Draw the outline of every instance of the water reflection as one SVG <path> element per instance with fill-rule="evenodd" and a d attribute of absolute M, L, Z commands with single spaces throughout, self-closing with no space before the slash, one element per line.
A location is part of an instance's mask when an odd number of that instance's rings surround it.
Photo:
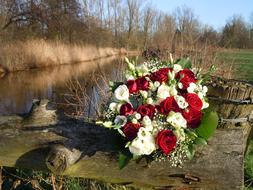
<path fill-rule="evenodd" d="M 32 104 L 32 100 L 36 98 L 40 99 L 47 98 L 56 101 L 59 96 L 59 93 L 64 93 L 66 89 L 66 82 L 72 79 L 76 79 L 88 82 L 92 81 L 90 77 L 92 72 L 103 72 L 108 79 L 113 80 L 120 77 L 120 73 L 119 71 L 123 63 L 122 58 L 116 57 L 112 57 L 104 59 L 73 65 L 67 65 L 37 70 L 26 71 L 14 73 L 9 74 L 0 79 L 0 114 L 3 115 L 12 114 L 16 113 L 20 114 L 28 112 Z M 95 84 L 90 84 L 89 87 L 94 87 Z"/>

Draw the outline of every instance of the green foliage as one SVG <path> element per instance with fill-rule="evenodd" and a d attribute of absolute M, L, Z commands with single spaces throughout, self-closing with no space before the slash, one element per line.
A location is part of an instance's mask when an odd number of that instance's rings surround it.
<path fill-rule="evenodd" d="M 195 152 L 193 144 L 189 144 L 188 147 L 188 149 L 186 149 L 186 155 L 189 160 L 192 160 L 194 156 Z"/>
<path fill-rule="evenodd" d="M 245 168 L 245 190 L 247 189 L 248 190 L 253 190 L 253 138 L 249 143 L 247 151 L 245 157 L 244 170 Z"/>
<path fill-rule="evenodd" d="M 132 158 L 132 154 L 127 150 L 126 150 L 122 152 L 120 152 L 119 156 L 118 165 L 119 163 L 119 168 L 122 169 L 127 165 Z"/>
<path fill-rule="evenodd" d="M 215 130 L 216 129 L 218 125 L 218 121 L 219 119 L 217 113 L 213 111 L 207 110 L 204 114 L 203 118 L 202 118 L 200 126 L 196 130 L 196 132 L 198 135 L 199 136 L 206 140 L 211 136 L 214 134 Z"/>
<path fill-rule="evenodd" d="M 190 69 L 192 67 L 192 63 L 191 63 L 190 59 L 186 58 L 188 59 L 180 59 L 175 62 L 175 63 L 180 65 L 184 68 L 186 68 Z"/>

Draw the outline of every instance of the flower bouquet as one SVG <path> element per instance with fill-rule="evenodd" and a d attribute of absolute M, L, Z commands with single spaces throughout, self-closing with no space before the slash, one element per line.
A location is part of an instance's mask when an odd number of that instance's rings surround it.
<path fill-rule="evenodd" d="M 171 58 L 171 61 L 160 61 L 154 60 L 138 65 L 134 62 L 130 62 L 126 57 L 126 61 L 128 68 L 125 73 L 126 81 L 122 82 L 110 82 L 111 97 L 108 103 L 102 122 L 97 122 L 107 128 L 117 130 L 119 134 L 123 136 L 125 143 L 125 150 L 122 150 L 119 158 L 120 168 L 123 168 L 129 160 L 147 156 L 157 161 L 168 160 L 172 166 L 181 166 L 185 160 L 193 158 L 195 145 L 200 144 L 207 144 L 207 140 L 214 132 L 218 123 L 218 118 L 216 113 L 208 110 L 209 104 L 206 95 L 208 88 L 202 84 L 208 75 L 201 75 L 200 70 L 195 69 L 191 69 L 191 63 L 189 59 L 179 59 L 175 61 Z"/>

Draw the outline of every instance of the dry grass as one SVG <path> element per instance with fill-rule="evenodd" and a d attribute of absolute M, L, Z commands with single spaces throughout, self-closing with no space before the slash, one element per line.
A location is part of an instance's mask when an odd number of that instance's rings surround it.
<path fill-rule="evenodd" d="M 69 45 L 58 42 L 53 42 L 42 40 L 33 40 L 31 41 L 23 42 L 19 42 L 3 45 L 0 49 L 0 68 L 4 69 L 10 72 L 14 71 L 27 70 L 34 68 L 38 68 L 58 65 L 75 63 L 93 60 L 118 54 L 125 51 L 109 48 L 97 48 L 93 46 L 81 45 Z"/>

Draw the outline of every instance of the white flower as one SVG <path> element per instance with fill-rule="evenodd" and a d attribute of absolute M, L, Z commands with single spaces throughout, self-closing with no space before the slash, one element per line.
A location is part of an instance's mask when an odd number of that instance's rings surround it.
<path fill-rule="evenodd" d="M 155 139 L 151 133 L 144 128 L 140 128 L 140 129 L 137 135 L 137 139 L 136 137 L 132 142 L 129 147 L 130 152 L 135 155 L 150 155 L 156 148 Z"/>
<path fill-rule="evenodd" d="M 173 131 L 176 136 L 178 141 L 184 141 L 185 139 L 185 133 L 183 128 L 175 128 L 177 129 Z"/>
<path fill-rule="evenodd" d="M 148 98 L 146 102 L 148 104 L 152 104 L 153 103 L 153 99 L 152 98 Z"/>
<path fill-rule="evenodd" d="M 205 86 L 203 86 L 202 90 L 205 95 L 206 95 L 206 94 L 208 90 L 209 89 Z"/>
<path fill-rule="evenodd" d="M 190 93 L 194 93 L 197 88 L 197 85 L 194 83 L 190 83 L 188 89 L 187 87 L 187 92 Z"/>
<path fill-rule="evenodd" d="M 148 116 L 144 116 L 142 120 L 142 123 L 144 127 L 148 127 L 152 126 L 152 122 L 150 118 Z"/>
<path fill-rule="evenodd" d="M 123 104 L 122 103 L 118 103 L 117 106 L 117 112 L 120 113 L 120 109 Z"/>
<path fill-rule="evenodd" d="M 155 87 L 159 87 L 160 86 L 160 82 L 159 81 L 155 81 L 154 84 Z"/>
<path fill-rule="evenodd" d="M 138 66 L 137 67 L 136 69 L 138 73 L 140 76 L 144 76 L 148 74 L 149 74 L 149 70 L 147 66 L 143 64 L 142 64 Z"/>
<path fill-rule="evenodd" d="M 124 126 L 127 122 L 127 118 L 125 116 L 119 115 L 117 116 L 116 117 L 114 121 L 115 124 L 117 125 Z"/>
<path fill-rule="evenodd" d="M 170 91 L 169 91 L 171 96 L 174 96 L 178 94 L 176 93 L 178 93 L 175 85 L 171 85 L 173 86 L 170 86 Z"/>
<path fill-rule="evenodd" d="M 183 85 L 180 81 L 178 84 L 178 88 L 181 89 L 183 88 Z"/>
<path fill-rule="evenodd" d="M 141 119 L 141 114 L 140 114 L 136 112 L 134 115 L 134 116 L 137 120 Z"/>
<path fill-rule="evenodd" d="M 141 90 L 140 93 L 142 96 L 142 97 L 146 99 L 148 96 L 148 92 L 146 91 Z"/>
<path fill-rule="evenodd" d="M 112 122 L 111 121 L 107 121 L 103 123 L 103 126 L 107 128 L 111 128 L 112 126 Z"/>
<path fill-rule="evenodd" d="M 171 91 L 170 87 L 164 84 L 162 84 L 158 89 L 157 93 L 157 97 L 160 99 L 165 99 L 170 96 L 170 89 Z"/>
<path fill-rule="evenodd" d="M 116 111 L 117 109 L 117 103 L 113 102 L 111 104 L 110 102 L 109 109 L 112 111 Z"/>
<path fill-rule="evenodd" d="M 187 122 L 184 118 L 181 113 L 177 112 L 171 111 L 167 117 L 166 121 L 169 122 L 172 126 L 176 127 L 180 127 L 185 128 L 187 127 Z"/>
<path fill-rule="evenodd" d="M 174 80 L 175 76 L 175 72 L 173 70 L 172 72 L 170 71 L 169 70 L 168 75 L 170 80 Z"/>
<path fill-rule="evenodd" d="M 177 96 L 174 96 L 174 98 L 178 105 L 181 109 L 186 109 L 184 108 L 188 107 L 188 103 L 186 102 L 184 97 L 179 95 L 175 95 Z"/>
<path fill-rule="evenodd" d="M 135 118 L 134 118 L 131 120 L 133 124 L 137 124 L 138 122 L 139 121 Z"/>
<path fill-rule="evenodd" d="M 125 76 L 127 80 L 135 80 L 135 77 L 132 75 L 128 73 L 126 73 Z"/>
<path fill-rule="evenodd" d="M 202 101 L 203 105 L 201 109 L 205 109 L 209 107 L 209 103 L 204 100 Z"/>
<path fill-rule="evenodd" d="M 175 72 L 176 73 L 182 70 L 182 66 L 178 64 L 174 64 L 173 69 Z"/>
<path fill-rule="evenodd" d="M 117 100 L 122 101 L 128 101 L 129 95 L 129 91 L 126 85 L 120 85 L 114 92 L 114 96 Z"/>

